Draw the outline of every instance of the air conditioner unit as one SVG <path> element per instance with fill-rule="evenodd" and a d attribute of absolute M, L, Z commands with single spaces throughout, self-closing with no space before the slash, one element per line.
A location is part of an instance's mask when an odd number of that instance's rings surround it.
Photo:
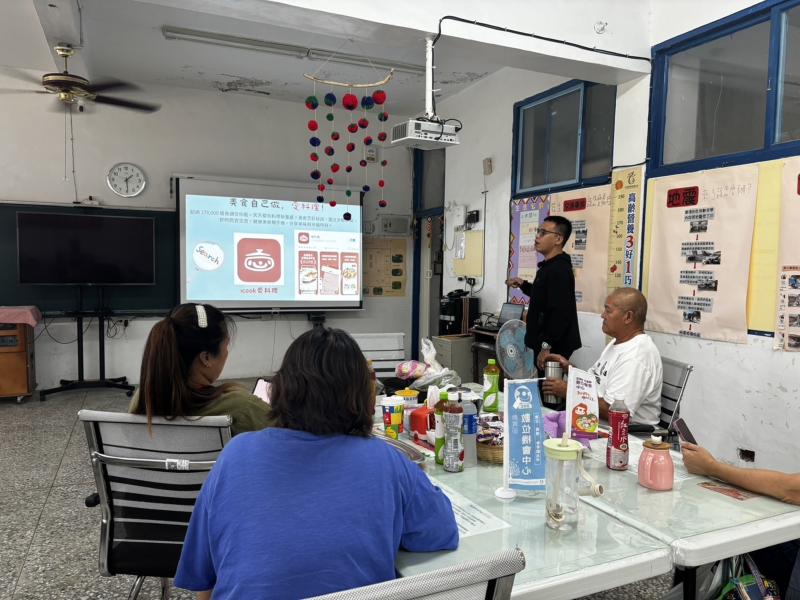
<path fill-rule="evenodd" d="M 444 124 L 438 122 L 413 119 L 393 126 L 392 131 L 392 146 L 407 146 L 424 150 L 437 149 L 459 144 L 457 133 L 457 126 Z"/>

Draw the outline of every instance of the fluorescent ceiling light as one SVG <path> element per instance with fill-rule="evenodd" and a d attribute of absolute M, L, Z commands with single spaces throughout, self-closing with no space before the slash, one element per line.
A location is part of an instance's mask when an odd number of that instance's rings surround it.
<path fill-rule="evenodd" d="M 397 71 L 420 75 L 425 74 L 425 67 L 408 63 L 379 61 L 362 56 L 290 44 L 280 43 L 219 33 L 201 31 L 168 26 L 164 25 L 161 29 L 165 39 L 188 41 L 207 44 L 262 52 L 291 57 L 353 65 L 363 67 L 374 67 L 388 70 L 393 69 Z"/>

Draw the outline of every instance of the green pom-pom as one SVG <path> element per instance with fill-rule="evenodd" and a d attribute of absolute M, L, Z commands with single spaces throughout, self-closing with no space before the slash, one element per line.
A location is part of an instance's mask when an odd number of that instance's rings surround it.
<path fill-rule="evenodd" d="M 334 115 L 333 113 L 329 113 L 326 115 L 326 119 L 329 121 L 333 121 L 334 119 Z"/>
<path fill-rule="evenodd" d="M 345 193 L 346 196 L 349 197 L 353 194 L 352 193 L 351 190 L 346 190 Z"/>

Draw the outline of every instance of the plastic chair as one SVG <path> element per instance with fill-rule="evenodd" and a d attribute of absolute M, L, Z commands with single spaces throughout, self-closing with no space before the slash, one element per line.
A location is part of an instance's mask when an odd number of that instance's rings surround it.
<path fill-rule="evenodd" d="M 146 416 L 114 412 L 82 410 L 77 415 L 84 425 L 102 512 L 99 565 L 101 573 L 108 576 L 124 574 L 137 576 L 127 597 L 132 600 L 137 597 L 145 578 L 149 576 L 161 578 L 161 599 L 169 596 L 169 579 L 174 577 L 192 511 L 201 487 L 224 445 L 230 440 L 230 416 L 167 419 L 152 418 L 152 435 L 148 430 Z"/>
<path fill-rule="evenodd" d="M 515 574 L 525 568 L 525 557 L 521 550 L 517 548 L 458 564 L 452 567 L 440 569 L 417 575 L 315 597 L 315 600 L 364 600 L 368 599 L 399 600 L 424 599 L 437 600 L 504 600 L 510 598 Z"/>

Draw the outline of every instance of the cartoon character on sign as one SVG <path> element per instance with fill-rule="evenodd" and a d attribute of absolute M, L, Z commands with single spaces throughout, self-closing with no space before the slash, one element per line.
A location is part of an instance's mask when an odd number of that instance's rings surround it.
<path fill-rule="evenodd" d="M 572 410 L 572 432 L 589 433 L 593 433 L 597 431 L 598 420 L 597 416 L 589 412 L 588 404 L 583 403 L 579 403 Z"/>
<path fill-rule="evenodd" d="M 531 391 L 526 387 L 518 387 L 514 393 L 514 399 L 513 408 L 518 410 L 521 409 L 531 409 L 533 397 Z"/>

